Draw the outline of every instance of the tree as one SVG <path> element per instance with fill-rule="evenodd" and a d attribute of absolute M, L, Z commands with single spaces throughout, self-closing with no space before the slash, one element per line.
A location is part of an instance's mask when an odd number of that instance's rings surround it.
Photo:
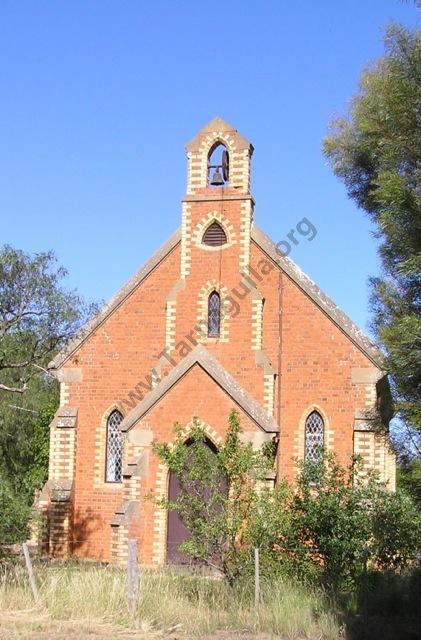
<path fill-rule="evenodd" d="M 421 507 L 421 458 L 416 458 L 414 459 L 407 459 L 402 461 L 397 468 L 397 486 L 410 495 L 416 504 Z"/>
<path fill-rule="evenodd" d="M 47 369 L 49 360 L 70 340 L 86 321 L 93 311 L 93 307 L 86 305 L 76 293 L 65 289 L 62 284 L 66 271 L 61 267 L 57 267 L 55 255 L 51 252 L 41 253 L 33 257 L 23 252 L 6 245 L 0 251 L 0 393 L 24 394 L 31 379 L 42 371 Z"/>
<path fill-rule="evenodd" d="M 392 384 L 397 410 L 406 423 L 421 431 L 421 146 L 421 32 L 394 25 L 388 29 L 385 39 L 385 55 L 362 74 L 359 90 L 352 102 L 350 118 L 333 121 L 331 134 L 324 140 L 324 152 L 337 176 L 344 182 L 349 195 L 376 225 L 382 268 L 382 276 L 372 279 L 372 295 L 375 328 L 379 339 L 386 351 L 388 368 L 392 376 Z"/>
<path fill-rule="evenodd" d="M 25 496 L 28 501 L 33 501 L 34 490 L 40 488 L 45 481 L 48 468 L 49 424 L 58 406 L 58 385 L 56 381 L 45 374 L 35 376 L 29 381 L 27 389 L 24 394 L 18 396 L 8 393 L 0 394 L 0 469 L 5 477 L 9 478 L 10 486 L 18 493 Z"/>
<path fill-rule="evenodd" d="M 0 524 L 0 544 L 9 543 L 24 539 L 35 491 L 44 484 L 48 471 L 49 425 L 58 405 L 58 383 L 47 370 L 49 361 L 75 334 L 96 308 L 94 305 L 86 305 L 78 294 L 64 288 L 63 281 L 67 271 L 57 265 L 53 252 L 41 253 L 33 257 L 9 246 L 4 246 L 0 251 Z"/>

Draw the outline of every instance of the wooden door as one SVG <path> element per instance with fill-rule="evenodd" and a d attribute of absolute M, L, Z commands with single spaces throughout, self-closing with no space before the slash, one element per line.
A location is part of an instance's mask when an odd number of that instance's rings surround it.
<path fill-rule="evenodd" d="M 184 541 L 188 539 L 189 535 L 188 531 L 182 522 L 177 511 L 168 511 L 167 524 L 167 562 L 173 564 L 188 564 L 193 561 L 184 555 L 179 551 L 179 547 Z M 169 475 L 168 495 L 170 501 L 176 501 L 180 491 L 179 481 L 171 471 Z M 206 440 L 205 444 L 215 456 L 218 451 L 210 441 Z"/>

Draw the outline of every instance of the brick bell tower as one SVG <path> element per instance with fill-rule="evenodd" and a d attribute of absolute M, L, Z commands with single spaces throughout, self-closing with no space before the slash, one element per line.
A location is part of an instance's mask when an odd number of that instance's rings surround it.
<path fill-rule="evenodd" d="M 164 368 L 171 354 L 175 363 L 187 354 L 194 344 L 201 343 L 264 406 L 269 414 L 274 415 L 274 371 L 263 350 L 262 337 L 262 324 L 264 297 L 257 284 L 250 279 L 251 245 L 251 231 L 253 219 L 254 201 L 250 191 L 252 144 L 235 129 L 220 118 L 215 118 L 201 130 L 187 146 L 187 193 L 182 199 L 182 211 L 180 269 L 177 282 L 168 293 L 166 299 L 166 357 L 160 361 Z M 213 301 L 218 309 L 213 316 Z"/>
<path fill-rule="evenodd" d="M 187 146 L 187 194 L 182 201 L 182 239 L 181 278 L 187 277 L 191 269 L 192 246 L 201 242 L 205 230 L 214 222 L 219 223 L 227 236 L 228 244 L 238 243 L 239 270 L 249 264 L 250 229 L 253 215 L 254 202 L 250 192 L 250 169 L 253 146 L 238 131 L 218 117 L 204 127 Z M 220 178 L 219 184 L 212 184 L 215 175 Z"/>
<path fill-rule="evenodd" d="M 199 132 L 187 146 L 187 193 L 182 199 L 182 217 L 179 279 L 168 294 L 166 300 L 166 351 L 171 354 L 174 350 L 184 354 L 177 347 L 187 335 L 193 332 L 195 341 L 205 344 L 219 356 L 221 345 L 234 342 L 233 318 L 229 293 L 242 279 L 241 271 L 246 271 L 250 262 L 250 233 L 253 216 L 254 201 L 250 193 L 250 168 L 253 146 L 230 125 L 219 118 L 215 118 Z M 217 296 L 221 309 L 219 331 L 208 330 L 208 302 L 213 291 Z"/>

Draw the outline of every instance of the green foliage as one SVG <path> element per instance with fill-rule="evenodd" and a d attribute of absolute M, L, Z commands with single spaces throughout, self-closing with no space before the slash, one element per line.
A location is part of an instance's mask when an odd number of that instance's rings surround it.
<path fill-rule="evenodd" d="M 42 253 L 32 256 L 7 245 L 0 249 L 0 487 L 0 544 L 20 541 L 25 534 L 29 515 L 34 498 L 34 491 L 40 488 L 46 480 L 48 471 L 49 425 L 58 405 L 58 386 L 56 381 L 47 371 L 49 361 L 75 334 L 96 309 L 94 305 L 87 306 L 75 292 L 66 290 L 62 284 L 67 272 L 57 265 L 53 252 Z"/>
<path fill-rule="evenodd" d="M 324 151 L 338 177 L 344 182 L 349 194 L 374 222 L 380 242 L 380 253 L 383 270 L 382 276 L 372 280 L 372 296 L 377 334 L 387 353 L 388 367 L 391 372 L 394 394 L 401 417 L 416 429 L 421 429 L 421 194 L 419 186 L 421 179 L 421 32 L 394 25 L 388 29 L 385 40 L 385 56 L 362 74 L 359 93 L 354 97 L 349 120 L 341 119 L 332 124 L 332 134 L 324 140 Z"/>
<path fill-rule="evenodd" d="M 241 429 L 237 413 L 233 410 L 229 417 L 229 425 L 224 443 L 215 455 L 206 444 L 206 435 L 202 427 L 195 420 L 187 442 L 181 428 L 176 424 L 174 446 L 170 447 L 166 444 L 155 444 L 154 449 L 159 457 L 177 477 L 180 485 L 180 494 L 175 502 L 160 501 L 161 506 L 176 510 L 190 533 L 190 538 L 182 544 L 181 550 L 193 559 L 202 561 L 222 572 L 231 584 L 240 576 L 247 564 L 245 559 L 251 534 L 248 528 L 251 514 L 256 512 L 258 493 L 257 489 L 273 459 L 273 451 L 266 449 L 264 453 L 253 450 L 251 444 L 242 443 L 239 436 Z"/>
<path fill-rule="evenodd" d="M 27 390 L 15 406 L 9 393 L 0 397 L 0 513 L 0 545 L 18 542 L 26 537 L 28 520 L 33 514 L 31 510 L 34 500 L 34 492 L 42 487 L 48 475 L 49 426 L 58 404 L 58 396 L 57 383 L 39 377 L 31 380 Z M 41 407 L 38 411 L 35 407 Z"/>
<path fill-rule="evenodd" d="M 421 535 L 421 517 L 411 498 L 405 493 L 387 491 L 374 474 L 365 474 L 359 459 L 353 458 L 348 468 L 344 468 L 331 453 L 325 452 L 318 462 L 301 464 L 296 484 L 292 486 L 285 481 L 280 482 L 274 490 L 265 487 L 263 479 L 273 463 L 273 450 L 257 451 L 240 440 L 241 431 L 237 413 L 231 412 L 226 439 L 217 455 L 206 446 L 206 434 L 196 422 L 187 441 L 185 433 L 177 426 L 174 446 L 155 444 L 155 452 L 176 476 L 180 484 L 180 494 L 174 502 L 160 499 L 159 504 L 165 508 L 177 510 L 191 537 L 180 546 L 185 554 L 220 570 L 232 584 L 251 575 L 253 568 L 253 548 L 260 547 L 261 575 L 270 579 L 280 575 L 288 575 L 311 581 L 321 579 L 326 586 L 347 590 L 357 588 L 369 566 L 382 570 L 401 571 L 414 561 Z"/>
<path fill-rule="evenodd" d="M 358 467 L 357 461 L 353 461 L 348 469 L 344 469 L 337 461 L 334 455 L 326 453 L 322 462 L 301 464 L 301 470 L 297 483 L 297 489 L 292 505 L 295 535 L 302 545 L 301 556 L 313 559 L 315 563 L 319 563 L 325 582 L 331 586 L 339 582 L 346 586 L 354 581 L 362 568 L 364 551 L 369 535 L 369 522 L 366 515 L 367 494 L 364 488 L 356 482 Z"/>
<path fill-rule="evenodd" d="M 377 567 L 384 570 L 402 570 L 410 564 L 419 548 L 419 542 L 421 538 L 421 518 L 419 510 L 409 496 L 399 491 L 394 493 L 378 490 L 375 494 L 371 505 L 370 534 L 371 553 Z"/>
<path fill-rule="evenodd" d="M 25 480 L 28 487 L 28 492 L 32 495 L 34 491 L 41 488 L 48 478 L 49 448 L 49 427 L 57 408 L 57 404 L 52 397 L 50 403 L 41 408 L 34 422 L 32 435 L 29 440 L 29 449 L 32 455 L 25 476 Z"/>
<path fill-rule="evenodd" d="M 292 531 L 302 546 L 300 558 L 312 559 L 319 564 L 321 573 L 326 584 L 343 588 L 351 588 L 357 584 L 368 564 L 384 570 L 401 570 L 411 563 L 417 551 L 421 532 L 421 518 L 414 504 L 409 497 L 399 492 L 394 493 L 386 490 L 373 473 L 362 481 L 362 469 L 360 461 L 354 457 L 347 469 L 341 466 L 333 454 L 325 453 L 323 461 L 315 464 L 303 464 L 297 483 L 297 490 L 292 501 L 293 522 Z"/>
<path fill-rule="evenodd" d="M 410 495 L 418 506 L 421 507 L 421 459 L 418 458 L 407 461 L 405 461 L 398 465 L 397 470 L 397 486 Z"/>
<path fill-rule="evenodd" d="M 0 559 L 6 554 L 6 550 L 2 545 L 9 545 L 13 543 L 23 541 L 27 538 L 28 530 L 28 521 L 32 510 L 24 496 L 16 492 L 8 479 L 0 469 Z"/>
<path fill-rule="evenodd" d="M 53 252 L 42 253 L 32 256 L 6 245 L 0 249 L 0 393 L 21 394 L 26 390 L 30 380 L 48 366 L 49 361 L 76 333 L 94 310 L 94 306 L 87 306 L 77 294 L 64 288 L 62 283 L 67 272 L 61 267 L 57 267 Z"/>
<path fill-rule="evenodd" d="M 49 425 L 58 405 L 58 386 L 56 380 L 43 375 L 31 379 L 25 392 L 22 397 L 0 392 L 0 468 L 9 480 L 11 486 L 17 493 L 25 495 L 29 501 L 33 501 L 34 490 L 40 488 L 45 480 L 48 466 Z"/>

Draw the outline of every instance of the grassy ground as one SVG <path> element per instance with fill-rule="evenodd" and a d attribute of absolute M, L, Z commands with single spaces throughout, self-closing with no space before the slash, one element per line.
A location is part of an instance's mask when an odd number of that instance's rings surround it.
<path fill-rule="evenodd" d="M 335 640 L 341 636 L 341 629 L 323 594 L 293 584 L 287 581 L 262 589 L 262 605 L 256 610 L 249 590 L 239 590 L 233 593 L 223 581 L 210 578 L 169 572 L 142 572 L 139 593 L 133 616 L 127 613 L 125 571 L 113 567 L 85 565 L 34 565 L 42 605 L 35 609 L 24 568 L 18 565 L 5 569 L 0 578 L 0 638 L 60 639 L 65 637 L 92 638 L 135 638 L 151 640 L 155 638 L 219 638 L 226 640 L 233 638 L 320 638 Z"/>
<path fill-rule="evenodd" d="M 0 638 L 25 640 L 103 639 L 176 640 L 198 638 L 209 640 L 269 640 L 275 638 L 286 640 L 337 640 L 341 638 L 352 640 L 421 640 L 419 600 L 420 584 L 410 577 L 405 583 L 395 577 L 372 584 L 367 597 L 352 596 L 352 601 L 343 600 L 341 606 L 332 602 L 323 591 L 304 587 L 285 578 L 272 585 L 262 583 L 262 604 L 256 610 L 250 588 L 233 591 L 222 581 L 203 576 L 166 570 L 161 572 L 141 571 L 139 592 L 133 616 L 127 610 L 125 571 L 113 566 L 76 564 L 35 564 L 34 568 L 41 598 L 41 605 L 35 608 L 25 570 L 19 563 L 0 569 Z"/>

